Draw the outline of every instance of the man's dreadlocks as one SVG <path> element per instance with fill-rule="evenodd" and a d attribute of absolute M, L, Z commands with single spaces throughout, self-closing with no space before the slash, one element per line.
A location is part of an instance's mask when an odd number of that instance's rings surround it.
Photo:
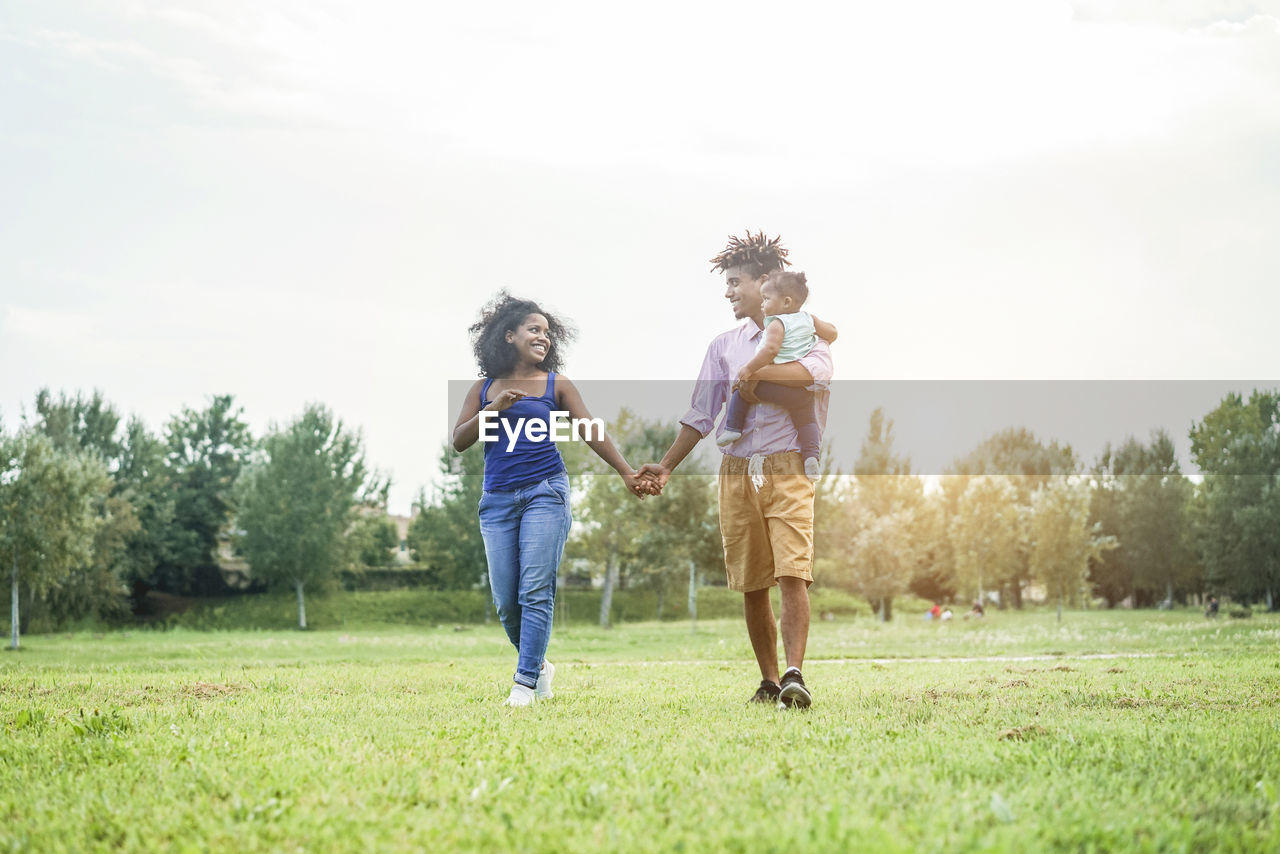
<path fill-rule="evenodd" d="M 724 250 L 710 260 L 713 271 L 726 271 L 733 267 L 745 267 L 754 279 L 771 272 L 790 266 L 791 262 L 787 260 L 788 250 L 780 245 L 780 235 L 770 239 L 766 238 L 763 230 L 753 235 L 748 229 L 745 239 L 730 235 Z"/>

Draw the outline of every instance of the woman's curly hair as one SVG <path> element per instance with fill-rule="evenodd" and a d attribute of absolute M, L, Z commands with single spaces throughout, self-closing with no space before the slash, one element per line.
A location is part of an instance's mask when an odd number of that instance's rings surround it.
<path fill-rule="evenodd" d="M 562 364 L 562 347 L 575 337 L 575 330 L 530 300 L 512 297 L 506 290 L 502 290 L 482 308 L 479 320 L 469 328 L 474 354 L 482 377 L 497 378 L 508 374 L 515 366 L 517 356 L 515 346 L 506 341 L 506 333 L 517 329 L 529 314 L 540 314 L 547 318 L 549 346 L 547 355 L 537 367 L 550 372 L 559 372 Z"/>

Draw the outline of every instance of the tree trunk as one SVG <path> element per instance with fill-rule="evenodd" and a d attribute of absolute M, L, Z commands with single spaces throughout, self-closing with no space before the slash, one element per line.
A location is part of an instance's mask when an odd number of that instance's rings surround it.
<path fill-rule="evenodd" d="M 11 604 L 11 644 L 10 649 L 15 650 L 19 649 L 20 638 L 19 631 L 19 604 L 18 557 L 19 549 L 15 543 L 14 554 L 14 561 L 12 569 Z"/>
<path fill-rule="evenodd" d="M 613 592 L 618 580 L 619 572 L 618 560 L 616 547 L 610 545 L 607 555 L 606 575 L 602 593 L 600 617 L 600 625 L 604 628 L 611 628 L 610 616 Z"/>
<path fill-rule="evenodd" d="M 878 612 L 879 622 L 883 624 L 886 622 L 886 609 L 885 598 L 879 599 Z"/>
<path fill-rule="evenodd" d="M 696 632 L 697 612 L 697 589 L 696 566 L 695 561 L 689 560 L 689 583 L 688 608 L 691 620 L 691 633 Z"/>
<path fill-rule="evenodd" d="M 1060 622 L 1062 621 L 1062 596 L 1060 592 L 1057 598 L 1057 621 Z"/>
<path fill-rule="evenodd" d="M 1274 605 L 1273 590 L 1269 585 L 1266 590 L 1265 600 L 1266 602 L 1268 612 L 1271 612 L 1275 610 Z"/>
<path fill-rule="evenodd" d="M 661 621 L 663 616 L 664 596 L 664 589 L 660 587 L 657 591 L 657 613 L 656 617 L 658 621 Z"/>
<path fill-rule="evenodd" d="M 303 631 L 307 628 L 304 598 L 304 582 L 300 580 L 295 580 L 295 586 L 297 598 L 298 614 L 298 628 Z"/>

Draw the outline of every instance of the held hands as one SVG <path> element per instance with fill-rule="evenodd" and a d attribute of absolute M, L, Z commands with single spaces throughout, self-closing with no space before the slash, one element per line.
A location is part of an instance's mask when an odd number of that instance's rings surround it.
<path fill-rule="evenodd" d="M 620 476 L 622 477 L 627 488 L 631 493 L 641 500 L 653 493 L 650 492 L 646 482 L 640 478 L 639 474 L 633 470 L 626 472 L 620 472 Z"/>
<path fill-rule="evenodd" d="M 641 487 L 650 495 L 660 495 L 670 476 L 670 470 L 657 463 L 644 464 L 636 475 Z"/>

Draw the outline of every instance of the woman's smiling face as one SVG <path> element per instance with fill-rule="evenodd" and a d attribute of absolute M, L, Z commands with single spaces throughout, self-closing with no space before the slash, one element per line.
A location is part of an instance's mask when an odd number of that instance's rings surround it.
<path fill-rule="evenodd" d="M 545 360 L 550 351 L 551 345 L 549 323 L 543 314 L 533 313 L 526 316 L 515 329 L 507 332 L 506 339 L 516 350 L 518 362 L 536 365 Z"/>

